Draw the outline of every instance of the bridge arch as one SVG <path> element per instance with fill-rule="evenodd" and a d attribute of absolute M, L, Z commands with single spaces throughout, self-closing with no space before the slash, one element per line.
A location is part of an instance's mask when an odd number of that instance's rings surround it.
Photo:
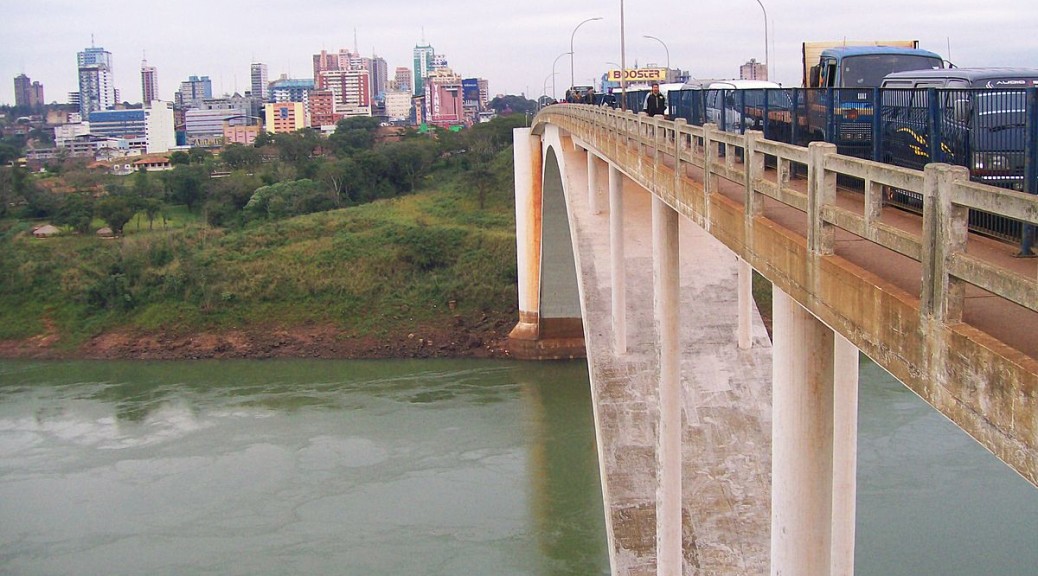
<path fill-rule="evenodd" d="M 555 127 L 548 127 L 542 144 L 541 136 L 527 134 L 529 146 L 516 145 L 516 166 L 532 166 L 529 172 L 516 170 L 516 197 L 517 242 L 520 280 L 520 321 L 510 335 L 510 350 L 513 355 L 531 360 L 586 357 L 576 258 L 566 197 L 573 192 L 566 189 L 566 146 Z"/>

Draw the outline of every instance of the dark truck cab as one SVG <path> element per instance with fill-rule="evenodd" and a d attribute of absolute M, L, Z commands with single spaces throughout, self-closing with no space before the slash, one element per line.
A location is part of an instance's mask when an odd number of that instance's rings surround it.
<path fill-rule="evenodd" d="M 882 83 L 882 104 L 883 160 L 900 166 L 919 168 L 930 162 L 944 162 L 968 167 L 972 180 L 1014 190 L 1024 190 L 1025 147 L 1028 138 L 1026 122 L 1027 88 L 1038 87 L 1038 69 L 1006 68 L 950 68 L 935 70 L 922 70 L 887 74 Z"/>

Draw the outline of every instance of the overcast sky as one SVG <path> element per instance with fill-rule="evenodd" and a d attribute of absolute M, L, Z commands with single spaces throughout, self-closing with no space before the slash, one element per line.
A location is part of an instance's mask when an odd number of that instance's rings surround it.
<path fill-rule="evenodd" d="M 250 62 L 268 63 L 270 80 L 284 74 L 296 78 L 312 77 L 312 53 L 357 47 L 362 55 L 384 56 L 390 68 L 412 65 L 412 49 L 424 39 L 462 76 L 488 78 L 491 94 L 526 94 L 532 98 L 552 89 L 553 61 L 574 46 L 575 84 L 588 84 L 621 59 L 620 0 L 567 2 L 532 0 L 518 2 L 455 0 L 335 0 L 275 1 L 187 0 L 131 3 L 106 0 L 4 0 L 0 52 L 0 103 L 14 103 L 13 78 L 22 72 L 43 84 L 47 101 L 65 102 L 68 92 L 77 90 L 76 53 L 92 44 L 112 52 L 115 82 L 124 101 L 141 101 L 139 68 L 143 57 L 158 70 L 160 97 L 172 100 L 174 91 L 189 75 L 210 76 L 215 95 L 248 90 Z M 760 0 L 767 11 L 768 58 L 772 79 L 790 87 L 800 85 L 800 45 L 803 40 L 912 39 L 961 66 L 999 66 L 1038 67 L 1038 4 L 1033 0 L 870 0 L 852 3 L 842 0 Z M 765 61 L 765 17 L 758 0 L 625 0 L 624 30 L 627 65 L 667 64 L 689 71 L 697 78 L 737 78 L 739 65 L 752 58 Z M 571 82 L 570 57 L 563 55 L 553 70 L 558 94 Z M 595 16 L 603 19 L 579 24 Z"/>

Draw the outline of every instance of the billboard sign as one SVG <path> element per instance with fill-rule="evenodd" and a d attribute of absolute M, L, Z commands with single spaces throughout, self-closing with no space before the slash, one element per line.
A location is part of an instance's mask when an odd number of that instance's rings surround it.
<path fill-rule="evenodd" d="M 627 69 L 623 71 L 624 80 L 629 83 L 636 82 L 666 82 L 666 68 L 637 68 L 635 69 Z M 621 82 L 621 70 L 617 69 L 612 69 L 608 71 L 608 80 L 612 82 Z"/>
<path fill-rule="evenodd" d="M 467 78 L 462 80 L 463 99 L 466 105 L 477 104 L 480 100 L 480 92 L 478 78 Z"/>

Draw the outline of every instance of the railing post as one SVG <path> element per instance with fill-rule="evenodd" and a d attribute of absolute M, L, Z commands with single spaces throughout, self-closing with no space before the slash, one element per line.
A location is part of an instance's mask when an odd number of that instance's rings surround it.
<path fill-rule="evenodd" d="M 809 144 L 808 217 L 809 222 L 808 237 L 808 249 L 813 253 L 821 255 L 829 255 L 833 253 L 834 227 L 830 224 L 824 221 L 822 212 L 824 207 L 835 203 L 836 195 L 836 178 L 835 173 L 825 169 L 825 155 L 836 154 L 836 145 L 829 143 L 813 142 Z"/>
<path fill-rule="evenodd" d="M 716 125 L 707 123 L 703 127 L 704 164 L 703 169 L 703 222 L 699 223 L 702 227 L 709 231 L 710 227 L 710 212 L 711 196 L 716 191 L 717 183 L 717 177 L 714 173 L 714 162 L 716 161 L 717 149 L 716 144 L 713 138 L 713 134 L 717 129 Z"/>
<path fill-rule="evenodd" d="M 755 185 L 764 176 L 764 154 L 757 150 L 757 144 L 763 137 L 763 133 L 751 130 L 746 132 L 744 137 L 745 163 L 744 235 L 747 251 L 753 251 L 754 235 L 754 218 L 763 212 L 763 198 L 755 189 Z M 738 264 L 738 298 L 737 341 L 740 349 L 749 349 L 752 345 L 752 315 L 754 308 L 754 302 L 752 296 L 752 268 L 741 255 Z"/>
<path fill-rule="evenodd" d="M 953 255 L 965 252 L 968 233 L 968 208 L 954 204 L 953 188 L 955 183 L 969 180 L 969 170 L 964 167 L 933 163 L 924 166 L 922 252 L 921 256 L 922 272 L 922 289 L 920 307 L 921 314 L 932 317 L 945 324 L 953 324 L 961 321 L 964 301 L 964 282 L 948 274 L 948 261 Z"/>

